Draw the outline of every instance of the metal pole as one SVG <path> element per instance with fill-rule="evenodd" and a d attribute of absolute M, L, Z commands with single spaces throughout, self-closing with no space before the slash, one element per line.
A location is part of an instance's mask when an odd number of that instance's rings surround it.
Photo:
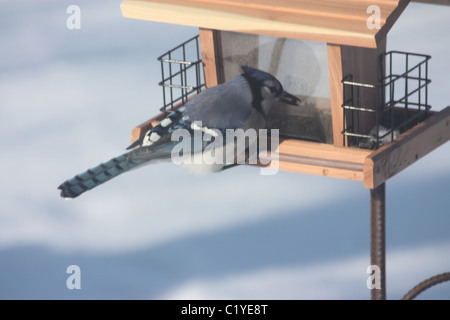
<path fill-rule="evenodd" d="M 385 183 L 384 183 L 370 191 L 371 217 L 371 264 L 379 267 L 380 271 L 380 289 L 373 288 L 371 292 L 371 300 L 386 300 L 386 281 L 385 277 L 386 273 L 385 266 L 385 194 Z"/>

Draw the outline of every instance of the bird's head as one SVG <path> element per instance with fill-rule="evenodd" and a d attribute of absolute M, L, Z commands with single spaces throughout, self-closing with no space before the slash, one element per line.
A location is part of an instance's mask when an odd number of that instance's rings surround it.
<path fill-rule="evenodd" d="M 298 106 L 298 103 L 302 100 L 284 90 L 281 83 L 273 76 L 269 73 L 256 69 L 246 66 L 241 66 L 242 70 L 244 71 L 243 75 L 249 83 L 254 95 L 259 96 L 261 104 L 266 114 L 270 110 L 265 110 L 271 107 L 275 103 L 280 101 L 287 104 L 292 105 Z"/>

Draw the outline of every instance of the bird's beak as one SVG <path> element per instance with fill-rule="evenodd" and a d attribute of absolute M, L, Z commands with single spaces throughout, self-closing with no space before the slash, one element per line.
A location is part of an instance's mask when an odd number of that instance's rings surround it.
<path fill-rule="evenodd" d="M 285 91 L 280 95 L 279 100 L 287 104 L 292 105 L 298 106 L 298 102 L 299 104 L 301 101 L 300 99 L 293 95 Z"/>

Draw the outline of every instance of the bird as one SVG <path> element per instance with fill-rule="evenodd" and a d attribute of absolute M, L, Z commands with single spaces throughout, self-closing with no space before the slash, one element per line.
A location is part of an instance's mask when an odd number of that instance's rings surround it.
<path fill-rule="evenodd" d="M 378 148 L 391 142 L 397 138 L 400 134 L 399 129 L 388 129 L 380 124 L 374 126 L 370 131 L 366 139 L 365 139 L 358 144 L 358 147 L 361 148 L 371 149 L 373 150 Z"/>
<path fill-rule="evenodd" d="M 127 171 L 138 168 L 145 164 L 170 161 L 172 155 L 172 151 L 179 141 L 173 141 L 172 136 L 178 129 L 182 129 L 186 132 L 194 135 L 199 132 L 213 136 L 220 134 L 230 129 L 240 129 L 244 130 L 253 129 L 257 130 L 265 128 L 267 116 L 271 108 L 280 103 L 298 106 L 301 101 L 296 96 L 285 91 L 279 80 L 267 72 L 247 66 L 241 66 L 242 73 L 229 81 L 204 90 L 195 97 L 163 118 L 159 123 L 145 133 L 127 148 L 126 152 L 107 161 L 78 174 L 62 183 L 58 188 L 61 197 L 67 199 L 74 198 Z M 210 165 L 211 171 L 221 171 L 233 166 L 234 164 L 221 163 Z M 197 151 L 204 151 L 208 144 L 206 140 Z"/>

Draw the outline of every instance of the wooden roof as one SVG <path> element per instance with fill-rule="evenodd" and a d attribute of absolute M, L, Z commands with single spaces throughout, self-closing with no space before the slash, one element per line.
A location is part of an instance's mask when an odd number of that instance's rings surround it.
<path fill-rule="evenodd" d="M 337 44 L 375 48 L 384 37 L 409 2 L 408 0 L 253 0 L 124 0 L 121 6 L 122 12 L 125 17 L 200 27 L 204 28 L 260 34 L 319 41 Z M 380 29 L 368 29 L 367 20 L 372 14 L 368 7 L 376 4 L 380 9 Z"/>

